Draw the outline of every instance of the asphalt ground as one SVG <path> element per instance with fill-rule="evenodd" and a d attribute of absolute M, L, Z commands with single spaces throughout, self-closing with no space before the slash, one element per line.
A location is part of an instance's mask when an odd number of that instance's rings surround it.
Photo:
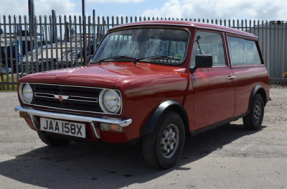
<path fill-rule="evenodd" d="M 243 128 L 241 119 L 224 126 L 197 136 L 186 141 L 182 156 L 174 168 L 166 170 L 155 170 L 145 165 L 140 147 L 118 146 L 86 145 L 75 143 L 62 147 L 55 148 L 49 147 L 42 143 L 35 132 L 28 127 L 25 122 L 14 110 L 18 103 L 16 92 L 4 92 L 0 93 L 0 173 L 0 188 L 107 188 L 111 189 L 116 188 L 209 188 L 287 188 L 287 88 L 271 88 L 271 97 L 274 99 L 265 106 L 265 115 L 262 129 L 258 131 L 248 131 Z"/>

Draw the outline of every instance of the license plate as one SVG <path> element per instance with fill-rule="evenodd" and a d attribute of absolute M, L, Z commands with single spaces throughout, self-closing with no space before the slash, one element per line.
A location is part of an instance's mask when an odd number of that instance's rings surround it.
<path fill-rule="evenodd" d="M 41 130 L 50 132 L 62 134 L 79 137 L 83 138 L 87 137 L 86 136 L 85 124 L 73 122 L 70 122 L 58 120 L 44 118 L 40 118 L 40 128 Z"/>

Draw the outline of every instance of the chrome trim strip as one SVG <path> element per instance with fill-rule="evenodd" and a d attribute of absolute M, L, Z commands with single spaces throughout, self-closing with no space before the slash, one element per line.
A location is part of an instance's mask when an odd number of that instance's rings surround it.
<path fill-rule="evenodd" d="M 83 100 L 69 99 L 65 99 L 63 100 L 74 101 L 85 102 L 98 103 L 98 100 L 93 100 L 95 101 L 89 100 Z"/>
<path fill-rule="evenodd" d="M 58 98 L 53 97 L 43 96 L 39 95 L 35 95 L 35 97 L 42 98 L 56 99 Z"/>
<path fill-rule="evenodd" d="M 112 124 L 116 124 L 122 126 L 120 127 L 125 127 L 129 126 L 132 122 L 132 119 L 123 119 L 125 120 L 118 118 L 111 118 L 104 116 L 106 117 L 100 116 L 102 117 L 94 117 L 82 116 L 74 115 L 59 113 L 54 113 L 43 111 L 33 109 L 29 109 L 21 107 L 22 106 L 18 106 L 14 108 L 15 111 L 19 111 L 28 113 L 30 116 L 32 115 L 36 116 L 52 118 L 56 119 L 60 119 L 73 121 L 84 122 L 92 123 L 95 122 L 99 122 Z"/>
<path fill-rule="evenodd" d="M 50 93 L 47 93 L 35 92 L 35 97 L 44 98 L 55 99 L 59 99 L 59 96 L 62 96 L 63 100 L 78 101 L 83 102 L 87 102 L 98 103 L 98 98 L 79 96 L 67 95 L 58 95 Z M 80 98 L 78 99 L 72 99 L 74 98 Z M 47 96 L 42 96 L 42 95 L 46 95 Z M 87 99 L 89 100 L 84 100 Z"/>
<path fill-rule="evenodd" d="M 35 96 L 48 95 L 53 96 L 53 94 L 51 93 L 45 93 L 39 92 L 35 92 Z"/>
<path fill-rule="evenodd" d="M 90 97 L 81 96 L 77 96 L 69 95 L 70 98 L 75 97 L 76 98 L 80 98 L 94 100 L 98 100 L 98 98 Z"/>

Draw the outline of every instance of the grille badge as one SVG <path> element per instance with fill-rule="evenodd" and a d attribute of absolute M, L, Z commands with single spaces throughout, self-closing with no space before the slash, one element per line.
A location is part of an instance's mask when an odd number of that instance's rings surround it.
<path fill-rule="evenodd" d="M 59 101 L 67 100 L 69 97 L 70 96 L 62 95 L 55 95 L 53 96 L 57 99 L 59 99 Z"/>

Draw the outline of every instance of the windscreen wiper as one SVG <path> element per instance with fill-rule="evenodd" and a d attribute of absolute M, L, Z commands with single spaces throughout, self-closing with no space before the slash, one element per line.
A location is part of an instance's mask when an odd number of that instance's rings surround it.
<path fill-rule="evenodd" d="M 160 59 L 175 60 L 181 60 L 181 58 L 174 57 L 163 55 L 161 56 L 155 56 L 145 57 L 137 59 L 135 59 L 135 62 L 138 61 L 146 59 Z"/>
<path fill-rule="evenodd" d="M 102 61 L 108 60 L 111 59 L 115 59 L 113 60 L 118 59 L 131 59 L 135 61 L 136 59 L 132 57 L 126 56 L 116 56 L 112 57 L 109 57 L 102 59 L 97 62 L 102 63 Z"/>
<path fill-rule="evenodd" d="M 109 57 L 102 59 L 96 62 L 103 63 L 101 62 L 106 60 L 113 59 L 131 59 L 135 62 L 133 63 L 136 64 L 136 62 L 141 60 L 148 59 L 160 59 L 175 60 L 181 60 L 181 58 L 179 58 L 168 56 L 156 56 L 144 57 L 136 59 L 137 58 L 126 56 L 116 56 L 112 57 Z"/>

